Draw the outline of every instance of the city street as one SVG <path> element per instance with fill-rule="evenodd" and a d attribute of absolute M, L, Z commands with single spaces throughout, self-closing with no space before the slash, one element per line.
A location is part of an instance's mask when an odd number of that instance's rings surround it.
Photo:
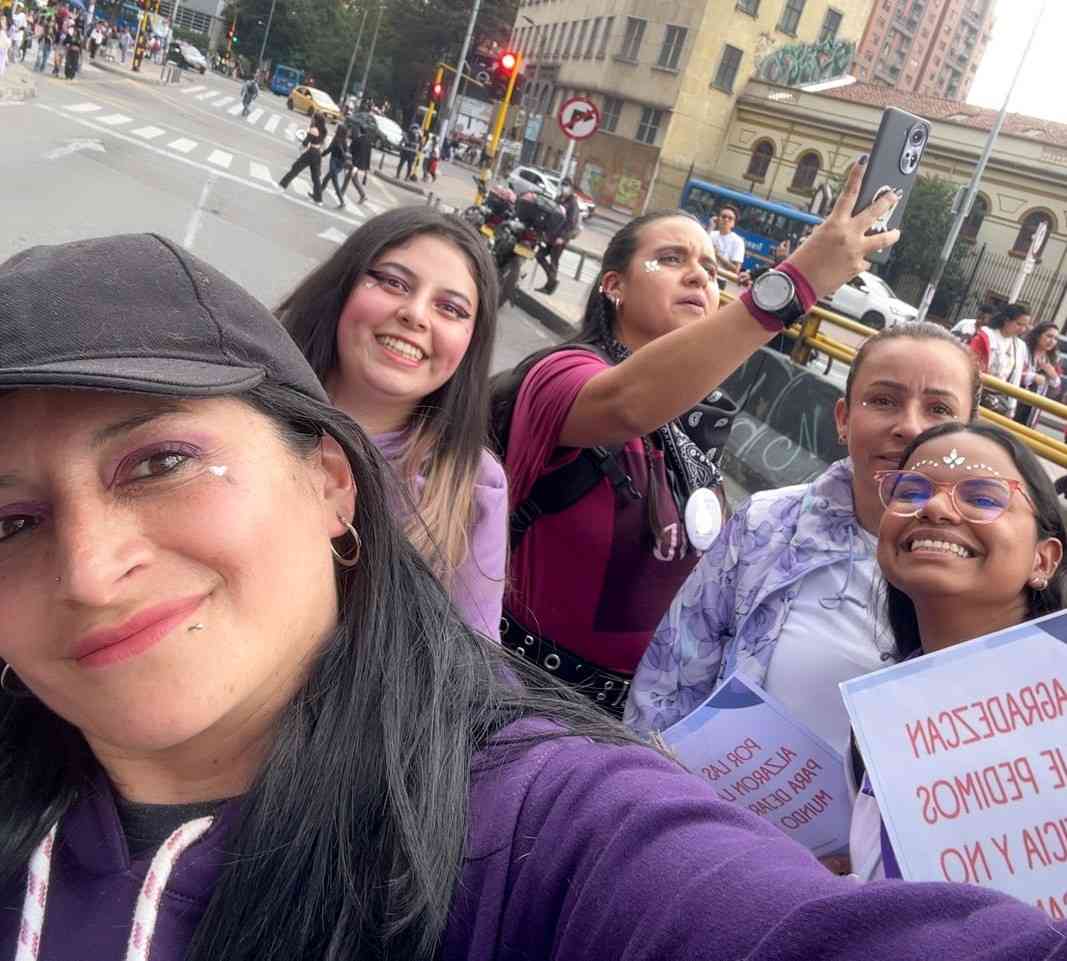
<path fill-rule="evenodd" d="M 357 204 L 352 189 L 347 210 L 338 210 L 331 187 L 320 207 L 307 198 L 311 182 L 305 174 L 283 192 L 276 184 L 297 156 L 305 118 L 287 110 L 284 99 L 264 90 L 246 120 L 242 118 L 238 83 L 215 75 L 186 75 L 180 85 L 162 86 L 136 81 L 87 63 L 74 83 L 36 74 L 38 96 L 0 111 L 0 173 L 7 184 L 20 184 L 19 190 L 5 192 L 4 228 L 0 235 L 0 260 L 28 246 L 122 232 L 156 231 L 181 243 L 272 305 L 368 217 L 397 205 L 427 202 L 424 197 L 370 176 L 367 204 Z M 508 366 L 551 340 L 543 326 L 511 306 L 501 312 L 496 366 Z M 145 63 L 143 76 L 157 78 L 160 67 Z"/>

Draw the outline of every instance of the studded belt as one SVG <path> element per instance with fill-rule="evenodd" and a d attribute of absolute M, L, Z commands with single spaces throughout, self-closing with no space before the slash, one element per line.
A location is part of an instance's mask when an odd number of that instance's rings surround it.
<path fill-rule="evenodd" d="M 520 624 L 509 612 L 504 611 L 501 626 L 501 641 L 504 646 L 538 666 L 546 672 L 572 686 L 599 707 L 618 718 L 622 717 L 632 678 L 597 666 L 563 648 L 556 643 L 542 637 Z"/>

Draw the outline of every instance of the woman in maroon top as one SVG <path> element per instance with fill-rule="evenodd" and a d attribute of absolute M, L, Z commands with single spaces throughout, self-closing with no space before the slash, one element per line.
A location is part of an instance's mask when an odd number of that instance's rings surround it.
<path fill-rule="evenodd" d="M 512 557 L 502 637 L 504 643 L 580 689 L 604 707 L 621 714 L 630 679 L 657 624 L 698 559 L 717 534 L 722 514 L 718 472 L 708 456 L 701 425 L 715 426 L 715 388 L 786 321 L 800 317 L 815 301 L 863 270 L 868 254 L 897 238 L 864 236 L 885 203 L 853 216 L 863 165 L 856 164 L 832 214 L 790 258 L 759 282 L 792 286 L 796 298 L 770 313 L 756 305 L 769 299 L 750 289 L 738 301 L 720 309 L 715 254 L 707 235 L 695 218 L 681 211 L 661 211 L 635 219 L 612 238 L 591 291 L 579 333 L 564 345 L 530 356 L 496 384 L 493 413 L 508 473 L 512 513 Z"/>

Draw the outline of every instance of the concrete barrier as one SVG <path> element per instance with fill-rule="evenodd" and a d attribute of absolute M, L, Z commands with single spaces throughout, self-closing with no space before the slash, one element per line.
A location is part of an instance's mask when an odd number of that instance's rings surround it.
<path fill-rule="evenodd" d="M 770 348 L 763 348 L 733 373 L 723 386 L 740 408 L 722 459 L 722 470 L 749 493 L 810 481 L 835 460 L 848 454 L 846 448 L 838 442 L 833 416 L 835 404 L 842 395 L 841 389 L 822 375 L 793 363 L 788 356 Z"/>

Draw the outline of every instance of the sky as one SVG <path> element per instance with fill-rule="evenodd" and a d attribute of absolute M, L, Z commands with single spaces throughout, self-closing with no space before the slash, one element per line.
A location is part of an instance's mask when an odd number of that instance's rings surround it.
<path fill-rule="evenodd" d="M 1064 39 L 1067 35 L 1067 2 L 1063 0 L 1046 0 L 1046 7 L 1040 28 L 1011 100 L 1009 111 L 1061 122 L 1067 123 L 1067 100 L 1063 92 L 1063 76 L 1056 76 L 1064 57 Z M 972 104 L 999 109 L 1002 105 L 1042 4 L 1042 0 L 996 0 L 996 18 L 991 39 L 967 100 Z"/>

